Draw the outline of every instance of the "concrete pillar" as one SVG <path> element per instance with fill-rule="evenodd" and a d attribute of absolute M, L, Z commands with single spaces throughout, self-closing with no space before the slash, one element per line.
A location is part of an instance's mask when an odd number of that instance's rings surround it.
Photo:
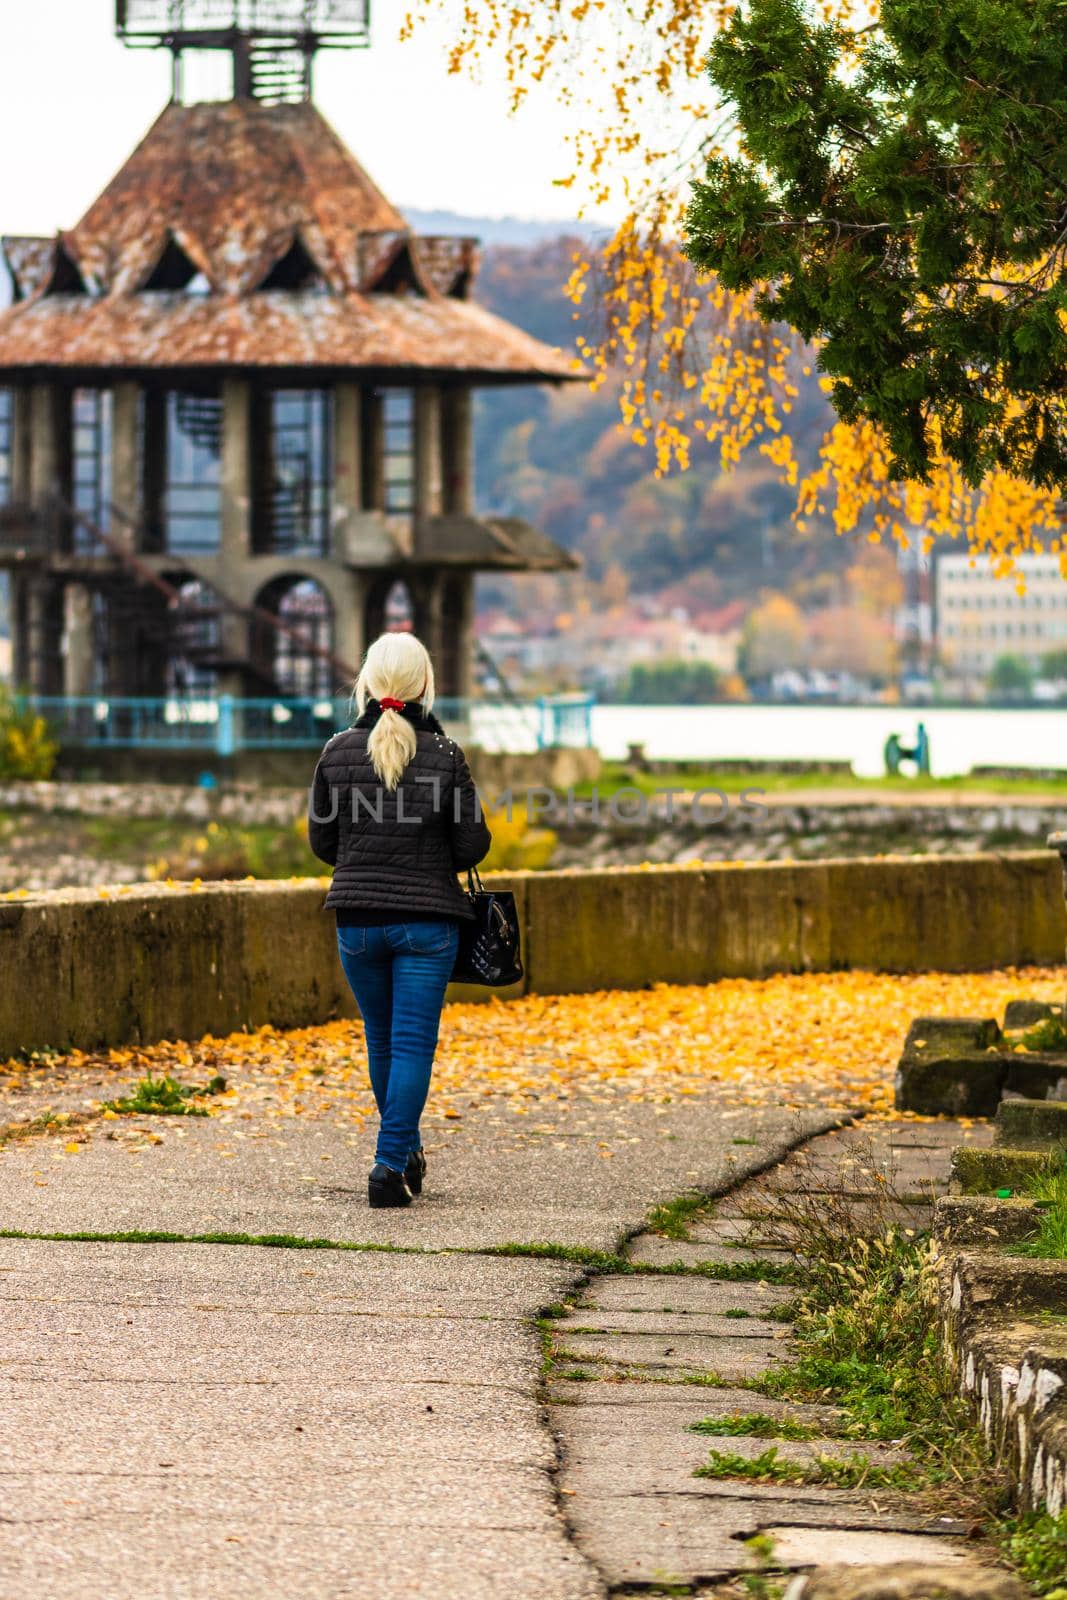
<path fill-rule="evenodd" d="M 330 555 L 343 556 L 347 546 L 346 534 L 351 522 L 362 511 L 364 488 L 362 462 L 361 390 L 355 383 L 338 383 L 334 390 L 334 466 L 333 511 Z"/>
<path fill-rule="evenodd" d="M 220 469 L 221 495 L 221 516 L 219 562 L 219 582 L 222 589 L 230 594 L 243 591 L 240 576 L 242 565 L 252 553 L 251 435 L 251 387 L 247 379 L 227 378 L 222 383 L 222 435 Z M 225 610 L 220 619 L 220 655 L 235 663 L 250 661 L 252 646 L 249 621 L 239 614 Z M 219 692 L 240 697 L 262 693 L 262 686 L 249 681 L 239 665 L 218 673 Z"/>
<path fill-rule="evenodd" d="M 145 389 L 141 409 L 140 470 L 141 519 L 143 527 L 142 549 L 148 552 L 162 552 L 166 542 L 166 465 L 167 405 L 165 391 L 152 387 Z"/>
<path fill-rule="evenodd" d="M 48 653 L 48 612 L 49 596 L 47 579 L 32 577 L 27 582 L 25 619 L 26 684 L 33 693 L 46 696 L 51 690 L 53 673 Z"/>
<path fill-rule="evenodd" d="M 10 582 L 10 614 L 12 657 L 12 683 L 16 691 L 28 687 L 30 679 L 29 661 L 28 614 L 28 579 L 23 575 L 12 572 Z"/>
<path fill-rule="evenodd" d="M 362 507 L 369 510 L 384 510 L 386 498 L 385 490 L 384 431 L 384 400 L 380 392 L 365 389 L 361 398 L 361 442 Z"/>
<path fill-rule="evenodd" d="M 453 692 L 461 698 L 471 698 L 474 687 L 474 659 L 475 577 L 473 573 L 458 573 L 448 579 L 450 603 L 446 615 L 446 627 L 452 650 L 456 686 Z"/>
<path fill-rule="evenodd" d="M 443 392 L 442 402 L 443 509 L 447 514 L 468 515 L 473 514 L 474 496 L 473 422 L 472 391 L 468 388 L 449 388 Z"/>
<path fill-rule="evenodd" d="M 330 588 L 330 597 L 333 608 L 333 654 L 357 672 L 367 643 L 365 636 L 365 614 L 367 579 L 361 574 L 349 572 L 340 575 L 341 580 Z M 343 692 L 349 691 L 354 684 L 341 682 L 337 687 Z"/>
<path fill-rule="evenodd" d="M 30 501 L 31 409 L 30 391 L 22 386 L 12 390 L 12 444 L 11 485 L 12 503 L 25 504 Z"/>
<path fill-rule="evenodd" d="M 418 387 L 414 392 L 414 467 L 415 553 L 420 552 L 420 526 L 424 520 L 441 515 L 443 498 L 442 465 L 441 391 L 438 387 Z"/>
<path fill-rule="evenodd" d="M 70 497 L 71 425 L 70 393 L 51 383 L 34 383 L 30 391 L 29 486 L 31 504 L 38 509 L 45 509 L 57 496 Z M 55 527 L 58 548 L 63 551 L 69 547 L 70 524 L 67 516 L 58 515 Z"/>
<path fill-rule="evenodd" d="M 63 661 L 63 693 L 68 696 L 83 697 L 90 695 L 94 687 L 93 615 L 91 590 L 85 584 L 71 583 L 66 585 L 63 597 L 64 612 L 62 645 L 61 650 Z"/>
<path fill-rule="evenodd" d="M 55 493 L 63 493 L 66 487 L 65 459 L 69 459 L 69 407 L 64 406 L 64 396 L 55 384 L 35 382 L 30 391 L 30 490 L 33 501 L 39 503 Z M 68 414 L 66 449 L 63 438 L 63 420 L 65 410 Z"/>
<path fill-rule="evenodd" d="M 223 420 L 220 470 L 221 482 L 221 530 L 220 553 L 223 566 L 239 564 L 251 554 L 251 398 L 249 381 L 245 379 L 227 378 L 222 383 Z"/>
<path fill-rule="evenodd" d="M 112 432 L 111 499 L 123 515 L 112 519 L 111 533 L 129 549 L 135 551 L 145 548 L 144 526 L 145 509 L 142 502 L 140 465 L 141 453 L 140 431 L 142 424 L 139 386 L 135 382 L 124 380 L 115 384 L 113 391 Z"/>
<path fill-rule="evenodd" d="M 430 571 L 413 575 L 409 581 L 414 607 L 414 627 L 416 633 L 428 650 L 435 664 L 435 673 L 439 673 L 444 655 L 443 625 L 444 617 L 444 606 L 443 579 L 440 573 Z M 439 685 L 438 692 L 443 694 L 449 691 Z"/>

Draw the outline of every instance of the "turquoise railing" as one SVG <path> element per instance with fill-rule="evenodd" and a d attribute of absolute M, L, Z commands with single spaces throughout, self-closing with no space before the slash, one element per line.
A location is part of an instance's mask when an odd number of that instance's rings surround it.
<path fill-rule="evenodd" d="M 152 698 L 18 696 L 18 700 L 43 715 L 62 747 L 145 749 L 174 748 L 209 751 L 226 758 L 242 750 L 313 749 L 351 722 L 348 697 L 242 699 L 225 695 Z M 524 702 L 440 698 L 434 708 L 443 723 L 463 739 L 495 750 L 534 750 L 560 744 L 588 746 L 592 743 L 592 695 L 542 697 Z"/>

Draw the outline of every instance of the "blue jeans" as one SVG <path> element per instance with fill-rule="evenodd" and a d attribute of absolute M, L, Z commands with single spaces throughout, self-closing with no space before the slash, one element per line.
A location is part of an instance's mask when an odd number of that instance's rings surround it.
<path fill-rule="evenodd" d="M 459 933 L 456 923 L 444 920 L 337 928 L 340 961 L 363 1018 L 372 1088 L 380 1115 L 376 1161 L 403 1172 L 411 1153 L 421 1147 L 419 1124 L 428 1093 L 444 995 L 456 957 Z"/>

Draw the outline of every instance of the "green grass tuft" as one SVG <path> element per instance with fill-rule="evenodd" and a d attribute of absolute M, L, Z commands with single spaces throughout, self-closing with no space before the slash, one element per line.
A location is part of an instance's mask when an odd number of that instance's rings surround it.
<path fill-rule="evenodd" d="M 139 1080 L 131 1095 L 103 1102 L 103 1108 L 119 1114 L 134 1115 L 176 1115 L 204 1117 L 210 1115 L 206 1108 L 193 1103 L 200 1098 L 225 1093 L 227 1085 L 226 1078 L 216 1074 L 205 1086 L 182 1085 L 166 1073 L 157 1079 L 150 1073 Z"/>
<path fill-rule="evenodd" d="M 1020 1575 L 1032 1588 L 1039 1600 L 1067 1600 L 1067 1510 L 1054 1517 L 1046 1513 L 1032 1513 L 1004 1525 L 1002 1536 L 1005 1553 Z"/>
<path fill-rule="evenodd" d="M 706 1479 L 745 1479 L 764 1483 L 817 1484 L 841 1488 L 869 1487 L 904 1489 L 914 1487 L 917 1471 L 910 1463 L 883 1467 L 858 1454 L 841 1459 L 817 1453 L 807 1462 L 782 1459 L 775 1445 L 755 1457 L 748 1457 L 737 1453 L 712 1450 L 707 1463 L 694 1471 L 694 1477 Z"/>
<path fill-rule="evenodd" d="M 1061 1018 L 1051 1016 L 1023 1033 L 1021 1042 L 1028 1051 L 1051 1052 L 1067 1051 L 1067 1025 Z"/>
<path fill-rule="evenodd" d="M 729 1416 L 703 1419 L 690 1425 L 688 1431 L 698 1434 L 713 1436 L 748 1437 L 802 1441 L 825 1436 L 825 1431 L 787 1415 L 775 1417 L 763 1412 L 735 1413 Z"/>
<path fill-rule="evenodd" d="M 690 1237 L 690 1224 L 693 1218 L 709 1209 L 710 1202 L 707 1196 L 697 1193 L 687 1193 L 668 1203 L 655 1207 L 649 1214 L 647 1226 L 649 1230 L 663 1237 L 679 1241 L 687 1241 Z"/>
<path fill-rule="evenodd" d="M 1016 1253 L 1042 1259 L 1067 1260 L 1067 1151 L 1062 1150 L 1050 1161 L 1048 1170 L 1030 1177 L 1026 1185 L 1026 1194 L 1040 1203 L 1037 1230 L 1033 1238 L 1016 1246 Z"/>

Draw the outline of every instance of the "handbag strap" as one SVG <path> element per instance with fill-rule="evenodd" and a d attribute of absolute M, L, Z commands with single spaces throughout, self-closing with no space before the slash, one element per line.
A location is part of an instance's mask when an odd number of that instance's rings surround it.
<path fill-rule="evenodd" d="M 467 872 L 468 882 L 468 893 L 472 898 L 478 893 L 484 893 L 484 887 L 476 866 L 470 867 Z"/>

